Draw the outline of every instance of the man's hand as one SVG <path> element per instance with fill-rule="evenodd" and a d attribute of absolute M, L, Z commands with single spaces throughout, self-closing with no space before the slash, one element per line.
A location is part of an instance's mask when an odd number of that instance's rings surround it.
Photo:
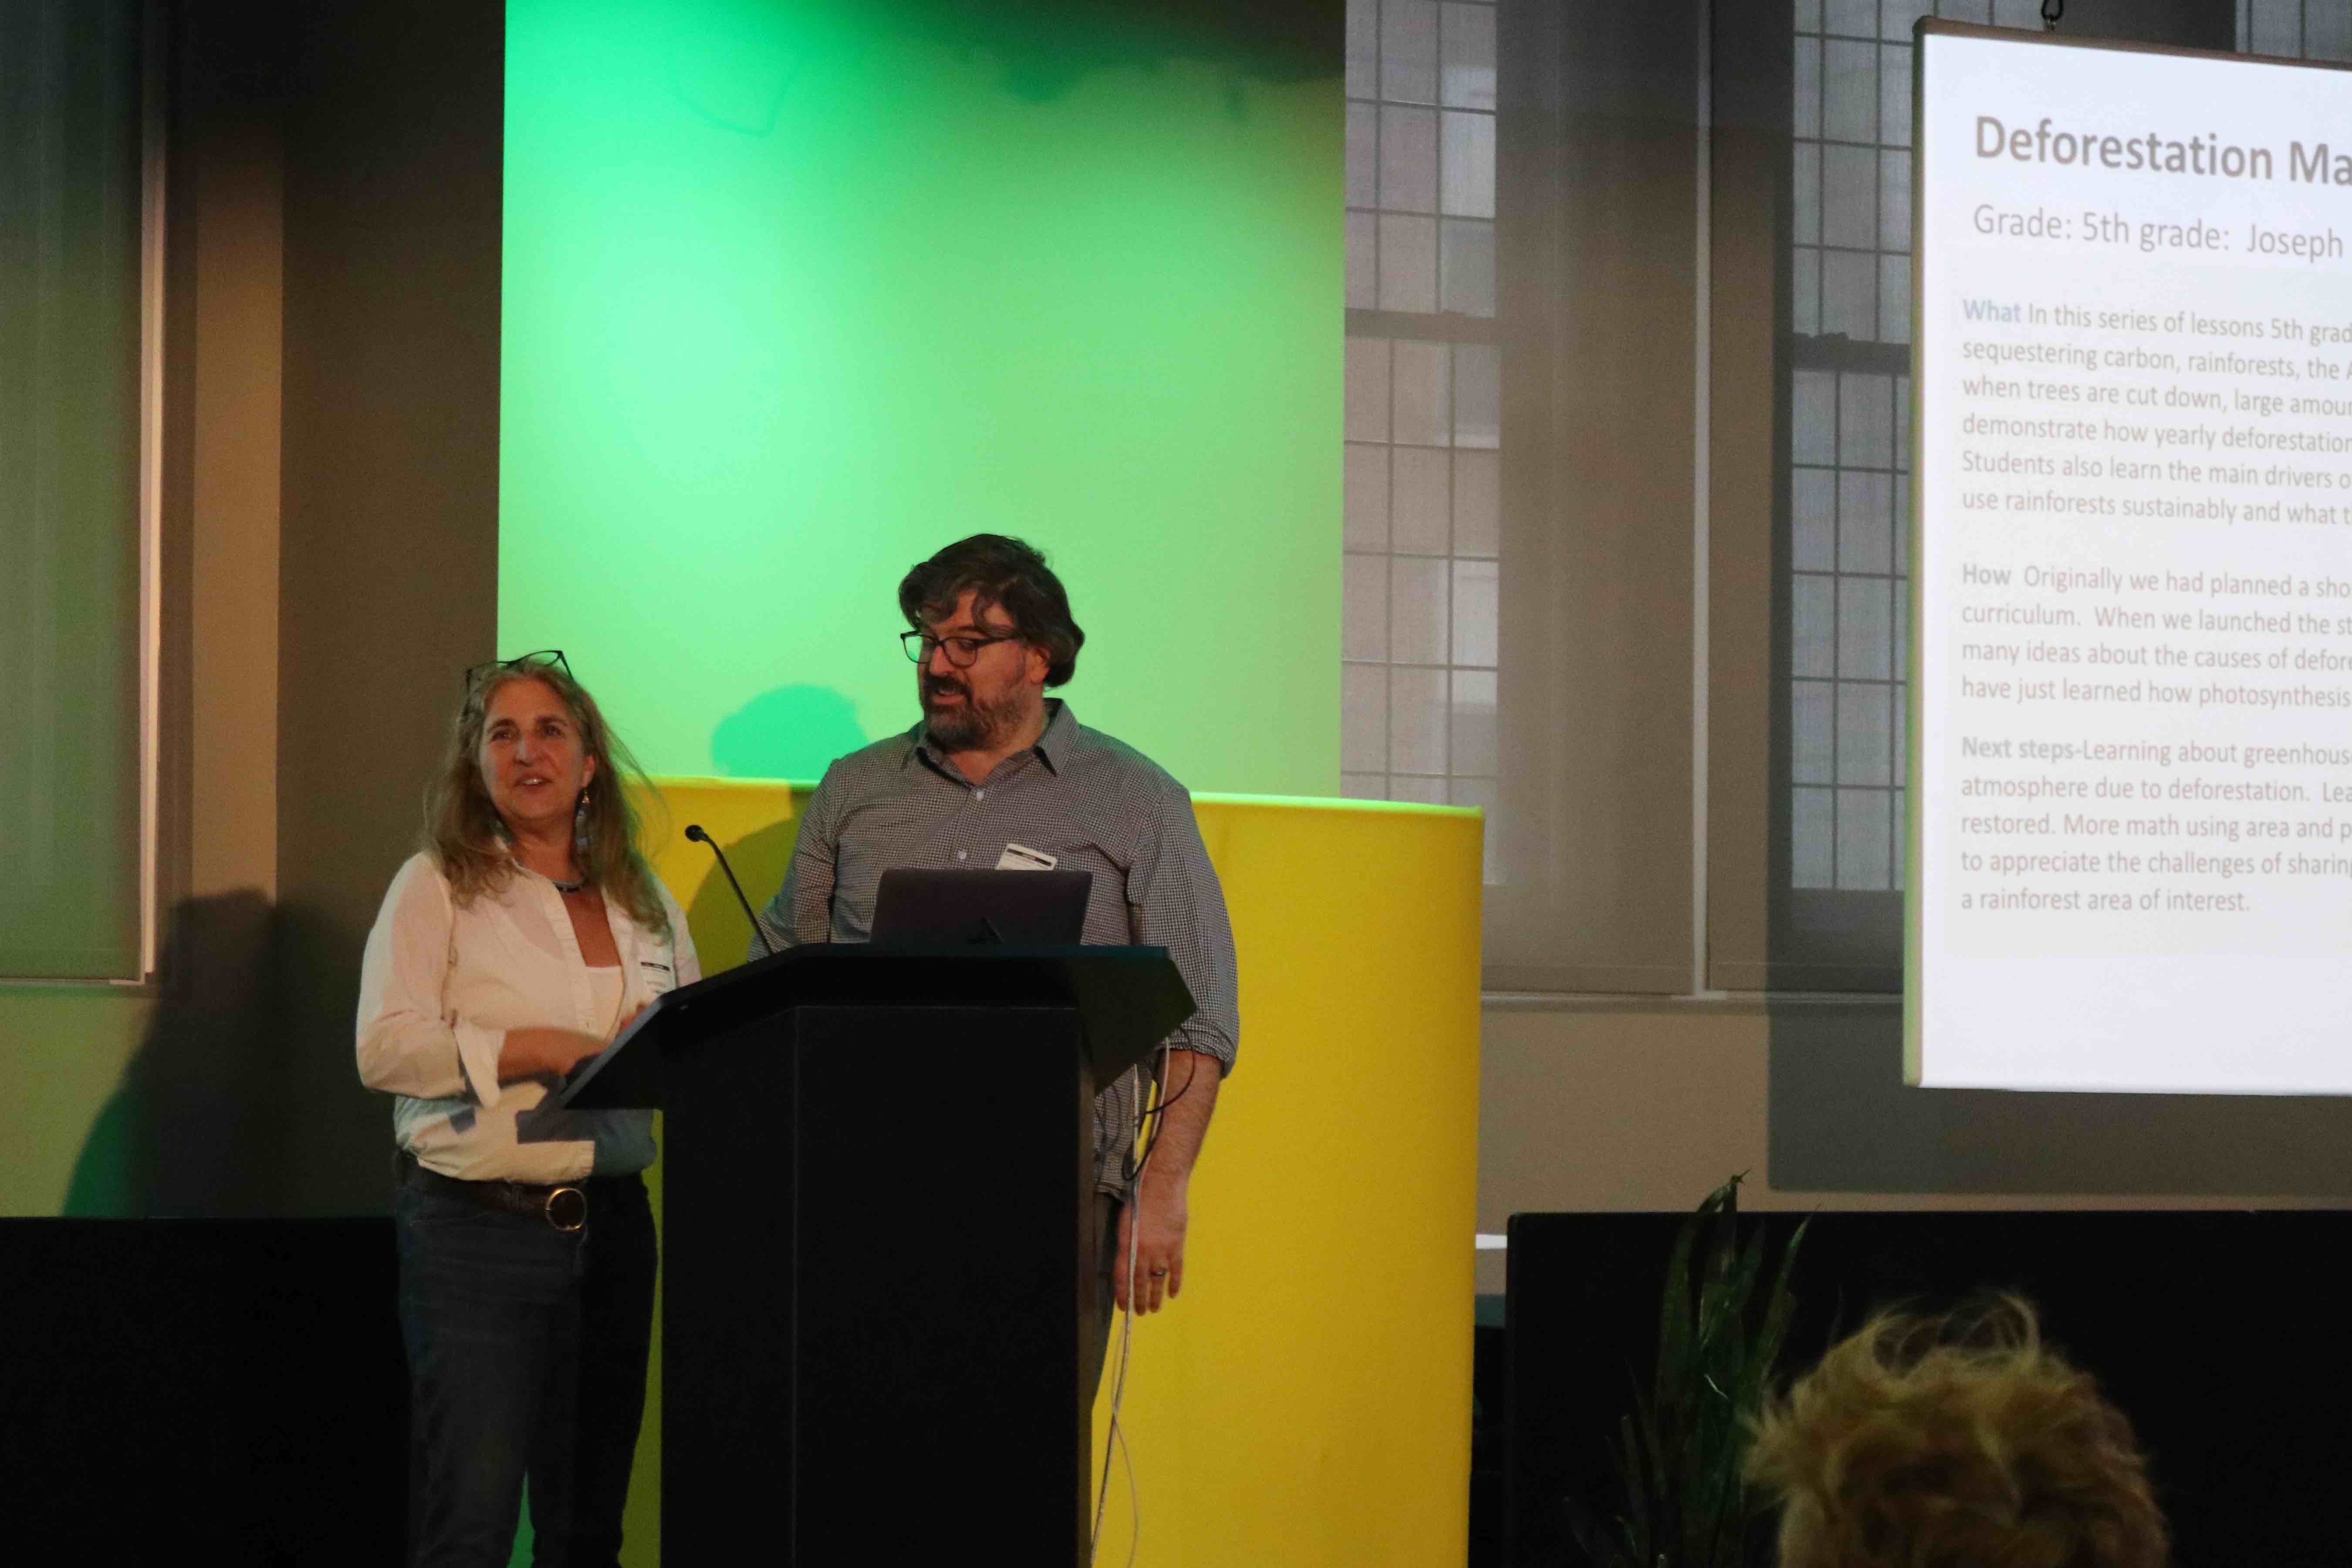
<path fill-rule="evenodd" d="M 1161 1123 L 1132 1204 L 1121 1207 L 1117 1234 L 1118 1253 L 1114 1265 L 1115 1298 L 1119 1308 L 1139 1314 L 1156 1311 L 1180 1293 L 1183 1277 L 1190 1178 L 1216 1101 L 1223 1069 L 1213 1058 L 1181 1049 L 1170 1052 L 1165 1061 Z M 1129 1246 L 1135 1250 L 1130 1279 Z"/>
<path fill-rule="evenodd" d="M 1120 1207 L 1113 1277 L 1117 1306 L 1138 1314 L 1153 1312 L 1180 1293 L 1182 1281 L 1185 1232 L 1188 1221 L 1187 1177 L 1156 1179 L 1147 1173 L 1134 1205 Z M 1134 1279 L 1129 1275 L 1131 1247 Z"/>

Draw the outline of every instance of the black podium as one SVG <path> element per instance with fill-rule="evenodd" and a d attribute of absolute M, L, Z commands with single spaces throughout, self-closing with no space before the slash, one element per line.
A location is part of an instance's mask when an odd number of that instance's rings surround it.
<path fill-rule="evenodd" d="M 558 1099 L 579 1108 L 657 1107 L 665 1110 L 662 1542 L 670 1564 L 961 1560 L 977 1550 L 1019 1563 L 1084 1563 L 1087 1552 L 1091 1390 L 1080 1389 L 1080 1331 L 1095 1265 L 1092 1106 L 1095 1090 L 1147 1056 L 1194 1007 L 1164 948 L 929 949 L 801 946 L 671 993 Z"/>

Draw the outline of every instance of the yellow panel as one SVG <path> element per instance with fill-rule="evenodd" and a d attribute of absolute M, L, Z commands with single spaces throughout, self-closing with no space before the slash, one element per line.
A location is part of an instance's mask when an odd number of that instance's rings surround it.
<path fill-rule="evenodd" d="M 1136 1326 L 1123 1414 L 1142 1498 L 1141 1565 L 1278 1562 L 1294 1568 L 1458 1564 L 1466 1547 L 1477 1086 L 1481 822 L 1474 811 L 1202 795 L 1195 811 L 1226 893 L 1240 959 L 1243 1047 L 1194 1181 L 1185 1296 Z M 669 826 L 655 837 L 656 868 L 685 905 L 708 971 L 740 962 L 750 933 L 706 847 L 682 839 L 684 825 L 698 821 L 726 847 L 755 904 L 778 887 L 798 819 L 793 789 L 780 783 L 661 780 Z M 629 1512 L 629 1563 L 655 1563 L 657 1421 L 651 1411 Z M 1115 1461 L 1103 1559 L 1124 1562 L 1131 1521 L 1124 1472 Z M 1097 1411 L 1097 1477 L 1109 1403 L 1108 1381 Z"/>
<path fill-rule="evenodd" d="M 1194 1179 L 1185 1293 L 1171 1309 L 1136 1322 L 1123 1415 L 1141 1495 L 1141 1564 L 1458 1565 L 1466 1548 L 1478 1042 L 1480 822 L 1473 812 L 1200 797 L 1195 809 L 1227 897 L 1240 957 L 1243 1044 Z M 1114 1461 L 1101 1560 L 1125 1562 L 1131 1521 L 1124 1471 Z M 1097 1405 L 1097 1479 L 1108 1389 Z"/>

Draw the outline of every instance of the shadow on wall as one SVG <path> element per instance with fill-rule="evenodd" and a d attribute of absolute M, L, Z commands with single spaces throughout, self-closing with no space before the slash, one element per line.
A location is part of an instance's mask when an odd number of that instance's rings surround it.
<path fill-rule="evenodd" d="M 723 720 L 712 734 L 710 747 L 714 765 L 720 776 L 767 779 L 817 779 L 832 761 L 867 743 L 852 701 L 835 689 L 808 685 L 787 685 L 762 693 Z M 746 893 L 752 893 L 752 884 L 746 879 Z"/>
<path fill-rule="evenodd" d="M 81 1217 L 241 1217 L 380 1213 L 389 1205 L 391 1131 L 388 1100 L 359 1084 L 351 1047 L 352 978 L 357 973 L 357 942 L 310 929 L 323 925 L 247 890 L 181 901 L 170 916 L 161 973 L 165 978 L 146 1035 L 75 1162 L 62 1213 Z"/>
<path fill-rule="evenodd" d="M 285 1048 L 275 1005 L 276 912 L 257 890 L 246 890 L 180 902 L 169 923 L 163 971 L 168 979 L 145 1037 L 119 1087 L 93 1125 L 72 1173 L 63 1213 L 69 1216 L 228 1216 L 282 1213 L 286 1137 Z"/>

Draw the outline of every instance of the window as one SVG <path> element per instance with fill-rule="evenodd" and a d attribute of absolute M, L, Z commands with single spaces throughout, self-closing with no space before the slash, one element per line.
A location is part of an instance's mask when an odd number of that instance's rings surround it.
<path fill-rule="evenodd" d="M 142 525 L 143 433 L 147 289 L 143 90 L 140 43 L 142 7 L 133 0 L 41 0 L 0 8 L 0 546 L 11 569 L 5 616 L 0 616 L 0 977 L 47 980 L 140 980 L 146 970 L 147 811 L 142 790 L 149 692 L 144 592 L 152 535 Z"/>
<path fill-rule="evenodd" d="M 2341 0 L 2238 0 L 2236 35 L 2239 48 L 2247 52 L 2284 58 L 2344 62 L 2352 61 L 2352 5 Z"/>
<path fill-rule="evenodd" d="M 1778 881 L 1777 953 L 1810 984 L 1895 984 L 1901 949 L 1897 899 L 1905 875 L 1910 436 L 1912 30 L 1921 16 L 2040 29 L 2039 0 L 1799 0 L 1793 8 L 1786 298 L 1787 446 L 1781 460 L 1785 484 L 1786 829 Z"/>
<path fill-rule="evenodd" d="M 1347 29 L 1347 383 L 1343 630 L 1342 788 L 1348 796 L 1496 807 L 1501 366 L 1496 323 L 1496 5 L 1418 0 L 1349 0 Z M 1494 832 L 1489 828 L 1487 881 L 1496 880 Z"/>

